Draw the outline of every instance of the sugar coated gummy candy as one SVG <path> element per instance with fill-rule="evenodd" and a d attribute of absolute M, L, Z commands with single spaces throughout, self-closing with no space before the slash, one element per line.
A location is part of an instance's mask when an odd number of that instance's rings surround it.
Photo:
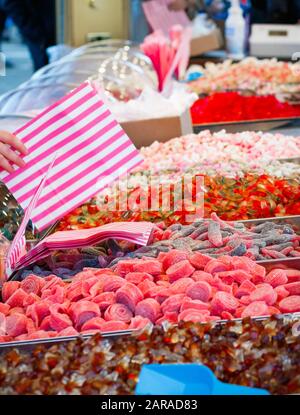
<path fill-rule="evenodd" d="M 288 297 L 281 300 L 279 304 L 279 306 L 282 312 L 288 313 L 299 312 L 300 310 L 300 295 L 295 295 Z"/>
<path fill-rule="evenodd" d="M 190 277 L 193 273 L 195 270 L 188 260 L 184 260 L 174 264 L 166 270 L 166 274 L 169 276 L 170 282 L 174 282 L 180 278 L 186 277 Z"/>

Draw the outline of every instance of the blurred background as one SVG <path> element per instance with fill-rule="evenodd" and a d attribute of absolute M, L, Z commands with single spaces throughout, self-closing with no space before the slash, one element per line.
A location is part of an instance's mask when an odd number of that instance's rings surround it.
<path fill-rule="evenodd" d="M 110 38 L 127 39 L 139 42 L 149 33 L 149 28 L 142 9 L 142 0 L 29 0 L 0 0 L 0 35 L 1 43 L 0 50 L 6 55 L 6 77 L 0 77 L 0 94 L 11 90 L 29 78 L 32 73 L 49 62 L 57 59 L 69 51 L 67 47 L 52 48 L 50 55 L 46 48 L 59 44 L 77 47 L 87 42 Z M 300 0 L 241 0 L 241 5 L 250 25 L 254 23 L 298 24 L 300 16 Z M 230 2 L 219 0 L 195 0 L 188 1 L 174 0 L 174 9 L 185 8 L 188 14 L 192 19 L 197 13 L 205 11 L 211 19 L 215 21 L 221 30 L 224 30 L 224 22 L 227 16 Z"/>

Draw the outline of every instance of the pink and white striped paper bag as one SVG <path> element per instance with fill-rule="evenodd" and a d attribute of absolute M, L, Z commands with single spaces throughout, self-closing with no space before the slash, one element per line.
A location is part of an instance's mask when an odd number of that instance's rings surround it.
<path fill-rule="evenodd" d="M 32 214 L 31 218 L 37 229 L 42 230 L 96 194 L 109 184 L 135 167 L 143 161 L 140 154 L 94 89 L 89 83 L 85 82 L 76 89 L 15 132 L 29 150 L 29 154 L 24 157 L 27 166 L 18 169 L 13 173 L 1 172 L 0 177 L 25 211 L 30 201 L 55 154 L 57 154 L 55 164 L 50 173 L 44 189 Z"/>
<path fill-rule="evenodd" d="M 46 183 L 47 179 L 56 159 L 56 154 L 54 157 L 48 168 L 47 172 L 42 179 L 30 201 L 29 205 L 26 209 L 22 222 L 16 234 L 8 252 L 5 264 L 5 273 L 7 278 L 9 277 L 15 268 L 17 263 L 21 258 L 27 254 L 26 248 L 26 244 L 25 231 L 33 211 L 37 203 Z"/>
<path fill-rule="evenodd" d="M 115 222 L 94 228 L 69 231 L 63 231 L 57 232 L 47 237 L 41 241 L 16 264 L 16 269 L 22 268 L 31 264 L 50 255 L 53 251 L 65 249 L 80 248 L 96 245 L 108 239 L 125 240 L 145 247 L 148 243 L 155 225 L 150 222 Z"/>
<path fill-rule="evenodd" d="M 171 11 L 168 7 L 172 0 L 152 0 L 150 1 L 143 2 L 143 7 L 146 18 L 153 31 L 159 30 L 163 31 L 165 35 L 168 35 L 171 28 L 175 25 L 180 25 L 184 27 L 191 26 L 191 23 L 185 11 Z"/>

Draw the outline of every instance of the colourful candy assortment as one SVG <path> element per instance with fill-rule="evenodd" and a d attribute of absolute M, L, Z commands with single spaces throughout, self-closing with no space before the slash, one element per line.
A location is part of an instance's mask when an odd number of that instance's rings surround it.
<path fill-rule="evenodd" d="M 204 217 L 209 217 L 215 211 L 222 220 L 243 220 L 259 218 L 265 218 L 277 216 L 300 215 L 300 194 L 299 181 L 295 179 L 282 179 L 265 175 L 254 175 L 250 173 L 239 179 L 227 178 L 220 176 L 212 177 L 204 176 Z M 77 209 L 61 220 L 58 226 L 58 230 L 87 228 L 97 226 L 114 221 L 145 221 L 159 222 L 163 221 L 167 225 L 178 223 L 189 224 L 200 217 L 203 212 L 197 213 L 198 204 L 191 198 L 178 210 L 150 210 L 146 208 L 152 200 L 162 201 L 162 189 L 154 196 L 150 188 L 145 190 L 138 186 L 128 191 L 128 197 L 132 205 L 126 210 L 115 210 L 115 205 L 106 200 L 102 204 L 94 200 Z M 197 175 L 192 178 L 192 194 L 196 194 L 197 188 Z M 174 201 L 175 195 L 171 188 L 170 202 Z M 121 192 L 118 198 L 122 198 Z"/>
<path fill-rule="evenodd" d="M 291 94 L 299 92 L 300 78 L 300 67 L 299 63 L 283 62 L 272 59 L 257 59 L 252 57 L 244 59 L 239 62 L 235 63 L 229 60 L 219 64 L 207 63 L 205 67 L 200 67 L 199 71 L 204 75 L 190 84 L 191 89 L 199 94 L 211 94 L 211 92 L 236 90 L 252 92 L 258 95 L 275 95 L 289 91 Z"/>
<path fill-rule="evenodd" d="M 22 282 L 10 281 L 3 284 L 0 308 L 0 342 L 76 335 L 80 333 L 91 334 L 99 331 L 106 332 L 142 328 L 151 323 L 158 324 L 168 321 L 174 324 L 181 321 L 206 322 L 218 320 L 259 316 L 282 313 L 300 312 L 300 271 L 292 269 L 275 269 L 267 273 L 264 267 L 257 264 L 247 257 L 222 256 L 215 260 L 200 252 L 190 253 L 186 250 L 173 249 L 168 252 L 161 252 L 156 259 L 145 257 L 120 261 L 113 268 L 88 268 L 74 276 L 70 283 L 52 275 L 42 278 L 35 275 L 28 275 Z M 216 245 L 221 246 L 222 236 L 216 222 L 211 222 L 208 232 L 210 240 Z"/>
<path fill-rule="evenodd" d="M 203 74 L 200 78 L 190 83 L 190 89 L 200 95 L 199 99 L 193 106 L 191 111 L 194 124 L 199 124 L 256 120 L 298 117 L 300 113 L 300 65 L 296 63 L 280 62 L 274 59 L 259 60 L 254 58 L 248 58 L 236 63 L 229 61 L 219 64 L 208 63 L 205 67 L 200 67 L 197 71 Z"/>
<path fill-rule="evenodd" d="M 242 322 L 229 322 L 223 325 L 212 323 L 203 324 L 180 323 L 178 327 L 171 326 L 165 329 L 157 326 L 150 332 L 145 332 L 136 336 L 124 336 L 104 341 L 98 336 L 85 340 L 81 339 L 74 341 L 55 344 L 50 347 L 38 346 L 30 350 L 15 349 L 0 353 L 0 395 L 28 394 L 63 395 L 67 394 L 100 395 L 134 394 L 142 363 L 180 363 L 201 362 L 209 367 L 219 379 L 227 383 L 267 389 L 272 394 L 300 394 L 299 371 L 299 322 L 290 318 L 274 317 L 268 320 L 258 321 L 247 319 Z"/>

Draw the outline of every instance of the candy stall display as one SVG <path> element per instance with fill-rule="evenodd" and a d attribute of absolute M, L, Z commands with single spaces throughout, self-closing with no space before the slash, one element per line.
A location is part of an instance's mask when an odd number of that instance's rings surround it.
<path fill-rule="evenodd" d="M 41 70 L 30 81 L 0 100 L 4 105 L 0 112 L 7 114 L 13 109 L 36 115 L 31 102 L 39 103 L 38 112 L 50 102 L 55 101 L 86 78 L 87 95 L 80 95 L 80 104 L 87 107 L 82 114 L 74 103 L 57 113 L 53 109 L 45 124 L 38 124 L 44 115 L 34 119 L 26 127 L 35 151 L 40 151 L 38 139 L 42 138 L 40 161 L 48 157 L 43 146 L 52 140 L 59 155 L 50 165 L 47 175 L 43 177 L 30 158 L 38 188 L 26 193 L 25 220 L 20 224 L 24 213 L 6 190 L 0 206 L 0 353 L 0 394 L 134 394 L 142 365 L 146 363 L 204 363 L 223 382 L 266 389 L 273 394 L 300 393 L 299 374 L 300 292 L 300 137 L 249 131 L 232 134 L 222 131 L 214 133 L 207 130 L 159 142 L 150 128 L 152 145 L 133 151 L 140 161 L 125 175 L 127 165 L 120 155 L 129 153 L 131 146 L 123 130 L 110 137 L 109 132 L 123 123 L 189 114 L 190 105 L 199 97 L 192 110 L 194 124 L 273 118 L 289 118 L 300 116 L 300 65 L 270 60 L 245 59 L 238 63 L 209 64 L 199 69 L 200 77 L 188 85 L 171 81 L 174 71 L 179 79 L 187 64 L 187 57 L 182 50 L 188 39 L 188 32 L 174 33 L 165 44 L 160 33 L 143 43 L 144 56 L 132 43 L 97 43 L 74 51 L 62 60 Z M 50 215 L 45 234 L 37 235 L 35 218 Z M 103 176 L 92 177 L 106 165 L 110 185 L 97 187 Z M 14 176 L 29 184 L 27 166 Z M 51 205 L 47 186 L 50 182 L 58 185 Z M 74 151 L 67 131 L 74 129 L 76 142 Z M 99 105 L 99 93 L 102 97 L 98 118 L 92 121 L 93 111 Z M 20 185 L 13 185 L 11 189 L 17 199 Z M 86 96 L 93 97 L 93 110 L 89 109 Z M 120 163 L 120 174 L 115 176 L 114 163 Z M 28 240 L 34 236 L 41 240 L 32 242 L 30 253 Z M 16 97 L 27 96 L 17 108 Z M 89 141 L 90 149 L 82 149 L 83 140 Z M 103 102 L 112 104 L 101 114 Z M 59 134 L 67 134 L 62 137 L 65 147 L 60 147 Z M 103 121 L 100 132 L 88 128 L 96 128 Z M 73 173 L 80 183 L 70 180 Z M 38 90 L 38 100 L 31 99 Z M 159 75 L 156 80 L 152 64 Z"/>
<path fill-rule="evenodd" d="M 30 394 L 61 395 L 75 394 L 80 395 L 123 395 L 134 394 L 141 368 L 144 363 L 183 363 L 200 362 L 209 367 L 220 380 L 234 384 L 263 388 L 274 394 L 296 394 L 300 392 L 299 375 L 299 321 L 292 318 L 272 317 L 271 319 L 259 321 L 247 319 L 242 322 L 229 322 L 223 325 L 212 323 L 203 324 L 181 323 L 176 327 L 159 327 L 131 336 L 102 340 L 99 335 L 87 340 L 80 339 L 66 343 L 59 343 L 48 347 L 40 345 L 30 350 L 22 349 L 12 349 L 3 351 L 0 355 L 0 395 Z"/>
<path fill-rule="evenodd" d="M 266 119 L 275 119 L 299 117 L 300 113 L 299 99 L 300 95 L 300 67 L 299 63 L 280 62 L 275 59 L 269 59 L 259 60 L 255 58 L 247 58 L 235 64 L 229 60 L 219 64 L 208 63 L 205 67 L 200 67 L 194 70 L 202 76 L 189 84 L 191 89 L 199 94 L 199 99 L 192 107 L 193 124 L 204 124 L 224 122 L 244 121 Z"/>

